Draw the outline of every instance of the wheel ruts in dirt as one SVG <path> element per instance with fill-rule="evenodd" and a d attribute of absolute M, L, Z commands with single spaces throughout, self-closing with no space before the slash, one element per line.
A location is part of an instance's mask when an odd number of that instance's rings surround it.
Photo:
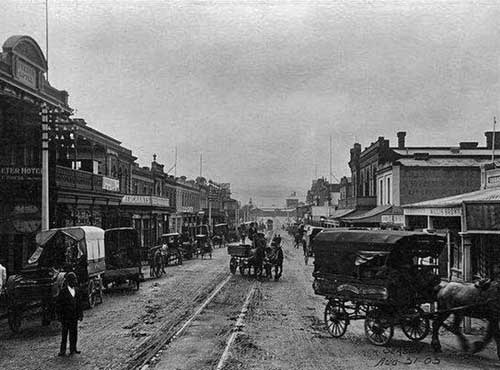
<path fill-rule="evenodd" d="M 328 331 L 332 337 L 337 338 L 342 337 L 345 333 L 349 324 L 349 318 L 347 313 L 344 307 L 344 302 L 336 300 L 329 300 L 325 308 L 324 315 L 324 319 L 326 327 Z"/>

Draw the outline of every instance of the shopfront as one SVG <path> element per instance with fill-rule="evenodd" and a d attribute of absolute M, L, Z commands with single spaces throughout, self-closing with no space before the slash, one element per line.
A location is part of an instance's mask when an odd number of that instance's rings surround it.
<path fill-rule="evenodd" d="M 68 105 L 68 93 L 51 86 L 46 79 L 47 65 L 44 55 L 35 40 L 27 36 L 14 36 L 7 39 L 3 45 L 0 55 L 0 263 L 6 267 L 9 275 L 18 271 L 22 268 L 35 248 L 35 236 L 41 226 L 41 179 L 42 175 L 41 144 L 42 135 L 40 113 L 41 105 L 46 104 L 50 110 L 57 108 L 61 115 L 68 115 L 72 112 Z M 54 195 L 50 193 L 51 199 L 50 220 L 52 225 L 55 205 Z"/>
<path fill-rule="evenodd" d="M 139 231 L 141 247 L 146 248 L 157 245 L 162 234 L 171 232 L 170 225 L 170 216 L 172 212 L 168 198 L 146 195 L 123 195 L 120 204 L 120 215 L 122 219 L 129 218 L 131 226 Z"/>

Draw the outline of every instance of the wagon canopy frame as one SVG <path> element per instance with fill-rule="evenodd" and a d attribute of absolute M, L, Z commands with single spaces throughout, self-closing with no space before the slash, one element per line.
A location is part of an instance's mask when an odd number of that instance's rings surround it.
<path fill-rule="evenodd" d="M 39 232 L 36 236 L 37 249 L 35 251 L 29 259 L 29 264 L 37 263 L 45 246 L 56 236 L 62 234 L 72 239 L 76 242 L 78 253 L 77 259 L 86 256 L 90 259 L 95 260 L 104 259 L 104 230 L 100 228 L 92 226 L 77 226 L 75 227 L 71 227 L 51 229 Z"/>
<path fill-rule="evenodd" d="M 352 275 L 357 267 L 377 257 L 397 259 L 402 256 L 424 258 L 437 258 L 441 253 L 445 245 L 445 239 L 443 235 L 420 232 L 377 230 L 330 230 L 326 229 L 316 235 L 313 241 L 314 252 L 317 257 L 315 263 L 315 273 L 325 273 L 345 275 Z"/>

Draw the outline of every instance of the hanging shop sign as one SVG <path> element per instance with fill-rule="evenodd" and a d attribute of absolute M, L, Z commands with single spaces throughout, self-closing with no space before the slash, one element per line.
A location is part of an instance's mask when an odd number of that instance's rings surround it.
<path fill-rule="evenodd" d="M 178 207 L 177 208 L 177 212 L 184 213 L 194 213 L 194 207 L 190 206 L 180 206 Z"/>
<path fill-rule="evenodd" d="M 144 195 L 124 195 L 121 201 L 122 206 L 123 205 L 149 206 L 164 207 L 169 207 L 170 205 L 169 199 L 160 197 Z"/>
<path fill-rule="evenodd" d="M 120 183 L 118 179 L 114 179 L 107 177 L 103 176 L 103 180 L 102 185 L 103 190 L 118 192 L 120 191 Z"/>
<path fill-rule="evenodd" d="M 37 206 L 29 204 L 18 204 L 20 205 L 15 205 L 11 213 L 11 220 L 12 224 L 17 232 L 24 233 L 32 233 L 40 229 L 41 223 L 41 215 L 40 210 Z"/>

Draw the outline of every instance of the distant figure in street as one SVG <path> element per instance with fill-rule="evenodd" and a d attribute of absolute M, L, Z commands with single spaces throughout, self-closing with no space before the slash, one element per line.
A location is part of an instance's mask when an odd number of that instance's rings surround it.
<path fill-rule="evenodd" d="M 81 353 L 77 349 L 77 342 L 78 320 L 83 320 L 83 311 L 81 295 L 77 286 L 77 276 L 71 272 L 66 275 L 65 283 L 63 286 L 57 297 L 56 304 L 57 313 L 62 326 L 62 335 L 60 349 L 58 356 L 65 356 L 67 340 L 69 335 L 69 343 L 70 355 Z"/>
<path fill-rule="evenodd" d="M 275 267 L 275 281 L 276 281 L 282 276 L 283 268 L 283 263 L 284 257 L 282 248 L 280 244 L 278 243 L 279 244 L 275 244 L 273 253 L 274 259 L 273 263 Z"/>

